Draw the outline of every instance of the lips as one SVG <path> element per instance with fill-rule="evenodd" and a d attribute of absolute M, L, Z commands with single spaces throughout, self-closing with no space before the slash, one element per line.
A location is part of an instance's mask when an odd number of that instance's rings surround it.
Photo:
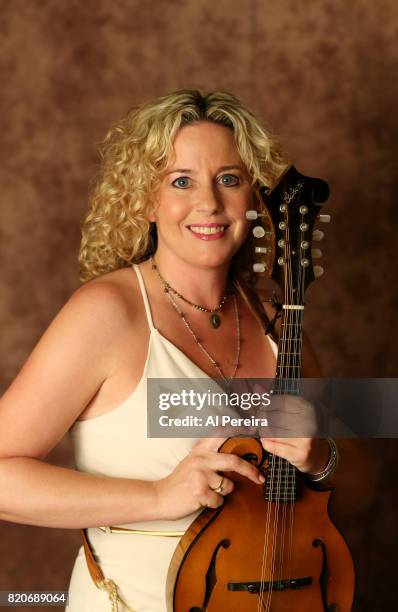
<path fill-rule="evenodd" d="M 229 225 L 223 224 L 192 224 L 187 227 L 193 235 L 197 238 L 204 240 L 215 240 L 221 238 L 225 233 Z"/>

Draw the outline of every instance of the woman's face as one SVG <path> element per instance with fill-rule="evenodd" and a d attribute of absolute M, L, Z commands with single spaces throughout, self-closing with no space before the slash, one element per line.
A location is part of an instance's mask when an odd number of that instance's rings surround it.
<path fill-rule="evenodd" d="M 253 193 L 248 172 L 240 156 L 235 144 L 233 133 L 230 129 L 210 122 L 201 122 L 184 126 L 177 134 L 174 144 L 175 157 L 166 169 L 165 174 L 155 197 L 154 210 L 150 217 L 150 221 L 156 221 L 158 236 L 158 252 L 163 255 L 167 253 L 197 267 L 209 267 L 214 268 L 226 265 L 242 245 L 247 236 L 250 226 L 245 216 L 246 211 L 253 207 Z"/>

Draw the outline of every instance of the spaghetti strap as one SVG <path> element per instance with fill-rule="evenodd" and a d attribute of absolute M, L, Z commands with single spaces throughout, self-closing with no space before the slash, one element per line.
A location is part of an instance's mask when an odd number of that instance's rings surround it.
<path fill-rule="evenodd" d="M 149 302 L 142 274 L 138 265 L 134 264 L 132 266 L 136 273 L 140 287 L 143 300 L 146 314 L 149 327 L 151 332 L 156 329 L 154 328 L 152 317 Z"/>

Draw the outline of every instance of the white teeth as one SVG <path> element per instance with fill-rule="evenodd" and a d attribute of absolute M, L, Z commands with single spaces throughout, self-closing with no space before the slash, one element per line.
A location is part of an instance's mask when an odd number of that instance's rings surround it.
<path fill-rule="evenodd" d="M 219 233 L 224 231 L 225 227 L 226 226 L 209 227 L 203 226 L 205 227 L 197 226 L 191 226 L 190 228 L 192 232 L 199 234 L 203 234 L 207 235 Z"/>

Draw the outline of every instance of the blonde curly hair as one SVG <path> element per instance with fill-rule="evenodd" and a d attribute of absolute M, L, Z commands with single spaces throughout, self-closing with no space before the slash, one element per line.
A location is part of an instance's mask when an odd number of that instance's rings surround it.
<path fill-rule="evenodd" d="M 263 186 L 272 187 L 287 165 L 282 155 L 279 143 L 234 95 L 219 91 L 207 93 L 196 89 L 182 89 L 133 108 L 127 116 L 110 129 L 99 149 L 102 162 L 89 198 L 89 208 L 81 223 L 82 238 L 78 257 L 80 281 L 84 282 L 106 273 L 147 259 L 156 249 L 156 240 L 148 216 L 153 196 L 173 155 L 173 143 L 178 130 L 189 122 L 210 121 L 233 129 L 236 145 L 252 179 L 252 186 L 257 191 Z M 252 238 L 250 233 L 247 241 L 233 259 L 234 269 L 237 274 L 247 262 L 248 244 Z"/>

